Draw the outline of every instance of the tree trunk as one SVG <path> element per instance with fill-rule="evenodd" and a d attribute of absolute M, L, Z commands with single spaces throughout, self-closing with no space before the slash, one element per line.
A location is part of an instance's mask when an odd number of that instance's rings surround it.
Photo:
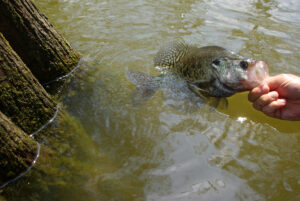
<path fill-rule="evenodd" d="M 0 163 L 0 186 L 6 182 L 16 177 L 27 170 L 31 166 L 34 159 L 37 153 L 37 143 L 13 123 L 0 111 L 0 154 L 1 158 Z"/>
<path fill-rule="evenodd" d="M 0 107 L 0 111 L 4 113 L 8 117 L 18 126 L 23 129 L 27 133 L 32 133 L 38 129 L 50 119 L 54 115 L 56 108 L 56 103 L 55 103 L 26 66 L 10 46 L 1 33 L 0 34 Z"/>
<path fill-rule="evenodd" d="M 0 190 L 0 197 L 2 191 L 2 195 L 8 201 L 60 200 L 66 198 L 65 200 L 78 200 L 84 197 L 88 200 L 95 199 L 95 194 L 91 190 L 90 185 L 94 186 L 94 182 L 99 182 L 104 192 L 109 188 L 113 192 L 123 188 L 118 186 L 109 180 L 102 182 L 103 172 L 114 174 L 117 170 L 116 167 L 99 147 L 91 138 L 79 121 L 64 111 L 60 110 L 54 122 L 48 126 L 35 136 L 36 140 L 41 142 L 41 150 L 39 158 L 33 168 L 30 172 L 14 182 Z M 65 196 L 70 194 L 75 195 L 70 199 Z M 102 196 L 100 192 L 98 197 Z M 126 191 L 123 195 L 126 196 Z M 124 199 L 127 200 L 134 200 L 132 199 Z M 109 200 L 104 198 L 102 200 Z"/>
<path fill-rule="evenodd" d="M 0 30 L 17 53 L 39 81 L 44 84 L 68 73 L 75 67 L 79 60 L 79 55 L 73 50 L 69 44 L 53 27 L 48 21 L 46 17 L 38 10 L 31 0 L 0 0 Z"/>

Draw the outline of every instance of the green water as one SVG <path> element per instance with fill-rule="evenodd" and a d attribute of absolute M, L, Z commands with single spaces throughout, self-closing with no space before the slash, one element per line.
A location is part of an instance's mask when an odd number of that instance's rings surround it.
<path fill-rule="evenodd" d="M 148 200 L 163 201 L 208 200 L 215 201 L 256 200 L 289 201 L 300 200 L 300 123 L 272 119 L 254 110 L 247 100 L 247 93 L 237 94 L 230 98 L 227 109 L 221 108 L 214 111 L 205 106 L 190 112 L 183 110 L 191 104 L 186 101 L 176 103 L 165 100 L 160 90 L 146 103 L 138 108 L 132 105 L 130 94 L 135 87 L 125 76 L 125 69 L 133 69 L 153 74 L 159 73 L 153 68 L 153 58 L 160 45 L 165 41 L 180 37 L 200 46 L 211 45 L 219 45 L 244 55 L 269 62 L 270 74 L 289 73 L 300 75 L 299 63 L 300 59 L 300 0 L 250 0 L 246 1 L 228 0 L 224 1 L 208 0 L 199 1 L 167 0 L 163 1 L 131 0 L 100 1 L 96 0 L 35 0 L 36 4 L 55 26 L 83 57 L 89 66 L 77 79 L 72 81 L 69 87 L 61 98 L 62 106 L 71 114 L 70 121 L 78 127 L 77 132 L 65 130 L 77 136 L 71 146 L 72 152 L 63 151 L 61 157 L 66 159 L 59 168 L 44 177 L 34 177 L 34 171 L 7 196 L 8 200 L 79 200 L 89 201 L 100 200 Z M 38 162 L 47 163 L 50 168 L 56 165 L 55 160 L 45 162 L 41 157 Z M 63 140 L 54 146 L 64 147 Z"/>

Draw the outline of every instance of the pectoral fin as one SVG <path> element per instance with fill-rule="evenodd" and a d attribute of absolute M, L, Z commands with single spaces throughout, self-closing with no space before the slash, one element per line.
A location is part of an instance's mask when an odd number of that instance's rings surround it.
<path fill-rule="evenodd" d="M 213 97 L 208 101 L 208 105 L 212 107 L 212 110 L 215 110 L 217 108 L 224 110 L 228 108 L 228 100 L 225 98 L 219 98 Z"/>
<path fill-rule="evenodd" d="M 209 95 L 209 91 L 205 88 L 209 88 L 207 87 L 201 87 L 199 86 L 208 85 L 208 82 L 206 81 L 201 82 L 201 84 L 198 83 L 201 81 L 196 81 L 198 82 L 188 82 L 188 86 L 190 90 L 194 92 L 195 94 L 201 97 L 207 97 Z"/>

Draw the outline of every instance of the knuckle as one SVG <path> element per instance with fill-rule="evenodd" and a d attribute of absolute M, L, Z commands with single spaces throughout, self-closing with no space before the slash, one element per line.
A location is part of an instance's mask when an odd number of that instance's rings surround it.
<path fill-rule="evenodd" d="M 262 113 L 263 112 L 266 114 L 271 114 L 272 112 L 273 111 L 271 107 L 265 106 L 267 107 L 263 107 L 262 109 Z"/>
<path fill-rule="evenodd" d="M 261 111 L 262 107 L 256 102 L 254 102 L 253 107 L 257 110 Z"/>
<path fill-rule="evenodd" d="M 250 102 L 254 102 L 255 99 L 254 98 L 252 93 L 250 92 L 248 95 L 248 99 Z"/>

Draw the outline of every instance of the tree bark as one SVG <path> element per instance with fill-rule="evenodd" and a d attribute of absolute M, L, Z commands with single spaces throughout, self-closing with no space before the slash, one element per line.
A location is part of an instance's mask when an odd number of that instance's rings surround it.
<path fill-rule="evenodd" d="M 56 104 L 26 66 L 5 39 L 0 32 L 0 106 L 0 111 L 4 113 L 8 117 L 19 127 L 29 134 L 37 130 L 50 119 L 54 115 L 56 108 Z"/>
<path fill-rule="evenodd" d="M 13 123 L 0 111 L 0 154 L 1 158 L 0 163 L 0 187 L 4 183 L 16 177 L 29 168 L 35 158 L 37 151 L 37 143 Z"/>
<path fill-rule="evenodd" d="M 64 200 L 80 200 L 79 198 L 85 197 L 87 200 L 94 199 L 94 193 L 91 193 L 90 186 L 95 181 L 99 182 L 104 191 L 110 188 L 112 192 L 116 192 L 118 189 L 113 190 L 116 186 L 113 182 L 107 181 L 102 182 L 103 173 L 104 171 L 112 174 L 117 171 L 116 167 L 99 147 L 91 138 L 79 121 L 63 110 L 60 110 L 55 121 L 44 129 L 39 133 L 35 135 L 35 139 L 41 142 L 41 150 L 39 158 L 31 171 L 19 179 L 2 189 L 0 189 L 0 196 L 2 191 L 2 195 L 8 201 L 13 201 L 18 200 L 25 201 L 48 200 L 61 200 L 61 198 L 67 198 Z M 70 199 L 64 196 L 72 194 L 74 199 Z M 109 200 L 105 196 L 102 200 Z M 129 201 L 134 199 L 125 199 Z M 98 196 L 102 196 L 100 192 Z M 126 192 L 123 193 L 126 197 Z M 120 189 L 125 189 L 121 187 Z"/>
<path fill-rule="evenodd" d="M 79 60 L 79 55 L 74 51 L 70 45 L 54 28 L 48 21 L 46 17 L 38 10 L 31 0 L 0 0 L 0 30 L 23 61 L 30 68 L 32 72 L 41 83 L 44 84 L 68 73 L 75 67 Z"/>

